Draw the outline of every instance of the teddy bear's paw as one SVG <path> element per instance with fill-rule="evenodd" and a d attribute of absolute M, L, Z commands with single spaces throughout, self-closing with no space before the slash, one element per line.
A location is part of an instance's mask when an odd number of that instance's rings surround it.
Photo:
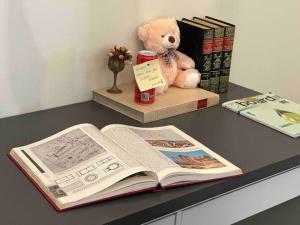
<path fill-rule="evenodd" d="M 182 66 L 181 64 L 182 68 L 189 69 L 195 68 L 195 64 L 193 60 L 188 60 L 180 63 L 182 64 Z"/>
<path fill-rule="evenodd" d="M 155 88 L 156 93 L 159 94 L 163 94 L 167 89 L 168 88 L 164 85 L 165 86 L 160 86 Z"/>
<path fill-rule="evenodd" d="M 189 74 L 186 79 L 184 85 L 185 88 L 193 88 L 197 87 L 198 83 L 199 85 L 200 79 L 200 75 L 201 77 L 200 73 L 196 72 Z"/>

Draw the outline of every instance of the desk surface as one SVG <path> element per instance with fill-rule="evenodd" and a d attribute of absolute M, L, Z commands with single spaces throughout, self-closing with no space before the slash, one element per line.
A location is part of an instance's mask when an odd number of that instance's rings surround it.
<path fill-rule="evenodd" d="M 300 139 L 294 139 L 257 123 L 218 106 L 150 123 L 144 125 L 92 101 L 81 103 L 8 118 L 0 119 L 0 176 L 1 180 L 0 191 L 0 216 L 1 224 L 26 225 L 71 225 L 82 224 L 89 225 L 112 224 L 139 224 L 153 219 L 216 196 L 291 168 L 300 164 Z M 111 123 L 127 124 L 137 126 L 158 126 L 172 124 L 201 142 L 231 162 L 243 169 L 246 175 L 236 178 L 178 188 L 156 193 L 144 193 L 83 207 L 60 213 L 56 212 L 31 183 L 8 158 L 7 154 L 12 147 L 25 145 L 44 138 L 73 125 L 86 122 L 94 124 L 100 128 Z M 256 94 L 255 92 L 237 85 L 231 84 L 229 92 L 221 96 L 221 102 Z"/>

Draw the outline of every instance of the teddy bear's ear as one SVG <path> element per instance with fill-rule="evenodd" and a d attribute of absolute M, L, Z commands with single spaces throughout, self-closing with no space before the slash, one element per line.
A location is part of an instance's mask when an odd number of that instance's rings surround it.
<path fill-rule="evenodd" d="M 144 25 L 139 27 L 137 33 L 138 37 L 141 41 L 145 41 L 146 39 L 148 27 L 150 25 L 146 24 Z"/>
<path fill-rule="evenodd" d="M 176 22 L 176 19 L 173 17 L 169 17 L 168 19 L 172 22 Z"/>

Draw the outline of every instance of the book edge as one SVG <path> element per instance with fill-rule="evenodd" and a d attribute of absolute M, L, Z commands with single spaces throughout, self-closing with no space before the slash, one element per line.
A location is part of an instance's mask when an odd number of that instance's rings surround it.
<path fill-rule="evenodd" d="M 101 95 L 95 91 L 93 91 L 93 98 L 92 100 L 100 104 L 118 112 L 142 123 L 145 123 L 145 113 L 138 111 L 126 105 L 119 102 L 117 102 L 105 96 Z M 103 101 L 101 100 L 105 99 L 105 101 Z M 127 112 L 124 112 L 124 108 L 125 110 Z"/>
<path fill-rule="evenodd" d="M 7 155 L 8 157 L 18 168 L 27 178 L 36 188 L 43 196 L 52 206 L 56 211 L 60 212 L 64 212 L 71 209 L 78 208 L 82 206 L 98 203 L 123 197 L 140 193 L 151 191 L 153 191 L 160 188 L 154 187 L 148 188 L 130 192 L 125 193 L 108 197 L 107 198 L 99 199 L 85 203 L 72 206 L 64 208 L 59 207 L 48 195 L 40 186 L 30 175 L 19 163 L 9 152 Z"/>
<path fill-rule="evenodd" d="M 187 186 L 195 184 L 207 183 L 221 180 L 225 180 L 231 178 L 239 177 L 245 174 L 244 173 L 240 168 L 240 172 L 241 171 L 239 174 L 233 175 L 217 178 L 203 180 L 199 181 L 191 182 L 180 183 L 182 184 L 168 185 L 163 187 L 162 186 L 163 190 L 168 190 L 168 189 L 180 187 Z"/>
<path fill-rule="evenodd" d="M 207 18 L 220 22 L 221 22 L 230 26 L 236 27 L 234 26 L 237 26 L 233 24 L 228 22 L 217 19 L 213 17 L 207 16 L 204 17 Z"/>
<path fill-rule="evenodd" d="M 28 179 L 44 197 L 53 207 L 56 211 L 63 211 L 64 209 L 59 207 L 48 195 L 40 186 L 32 177 L 20 164 L 11 154 L 11 150 L 7 155 L 10 159 L 18 168 Z"/>

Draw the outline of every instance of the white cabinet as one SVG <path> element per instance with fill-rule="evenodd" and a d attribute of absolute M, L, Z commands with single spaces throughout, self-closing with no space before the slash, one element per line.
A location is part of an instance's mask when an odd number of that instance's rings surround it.
<path fill-rule="evenodd" d="M 143 225 L 228 225 L 234 223 L 286 201 L 296 197 L 300 195 L 300 167 L 276 175 L 263 180 L 225 194 L 213 199 L 193 205 L 168 215 L 149 222 Z"/>
<path fill-rule="evenodd" d="M 162 218 L 160 218 L 154 221 L 152 221 L 148 223 L 144 224 L 145 225 L 175 225 L 175 214 L 173 214 Z"/>

